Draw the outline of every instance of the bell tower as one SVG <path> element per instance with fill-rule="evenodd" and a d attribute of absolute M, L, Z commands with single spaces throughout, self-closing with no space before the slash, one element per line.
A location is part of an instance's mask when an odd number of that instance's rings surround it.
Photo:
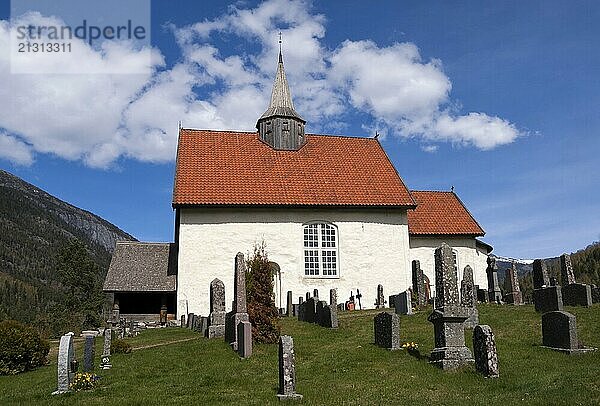
<path fill-rule="evenodd" d="M 268 108 L 258 120 L 256 126 L 258 130 L 260 139 L 275 149 L 282 150 L 299 150 L 303 145 L 305 141 L 305 135 L 304 130 L 306 121 L 300 117 L 294 108 L 287 80 L 285 74 L 281 49 L 281 38 L 279 39 L 280 47 L 278 66 L 273 86 L 270 104 Z"/>

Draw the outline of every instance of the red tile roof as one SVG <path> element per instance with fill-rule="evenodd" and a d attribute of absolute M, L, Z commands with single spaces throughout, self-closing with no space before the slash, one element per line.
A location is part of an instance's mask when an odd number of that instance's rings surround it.
<path fill-rule="evenodd" d="M 173 200 L 173 206 L 186 205 L 258 205 L 357 206 L 414 207 L 415 202 L 378 141 L 371 138 L 356 138 L 337 136 L 307 135 L 307 142 L 299 151 L 288 151 L 276 150 L 259 140 L 258 133 L 180 129 Z"/>
<path fill-rule="evenodd" d="M 408 210 L 409 234 L 430 235 L 466 235 L 483 236 L 485 233 L 454 192 L 426 191 L 411 191 L 412 195 L 417 202 L 417 208 L 413 210 Z"/>

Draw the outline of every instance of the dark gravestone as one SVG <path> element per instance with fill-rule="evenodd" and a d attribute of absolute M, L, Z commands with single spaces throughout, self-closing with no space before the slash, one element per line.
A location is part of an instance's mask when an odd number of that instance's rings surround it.
<path fill-rule="evenodd" d="M 485 289 L 483 289 L 477 288 L 477 299 L 479 303 L 488 303 L 489 298 L 488 293 Z"/>
<path fill-rule="evenodd" d="M 463 275 L 463 279 L 461 282 L 461 305 L 467 309 L 469 313 L 469 318 L 465 322 L 465 328 L 473 328 L 480 323 L 479 322 L 478 311 L 476 307 L 475 288 L 474 284 L 473 271 L 471 267 L 468 265 L 464 268 Z"/>
<path fill-rule="evenodd" d="M 306 302 L 301 301 L 301 302 L 298 306 L 298 311 L 297 315 L 298 321 L 306 321 Z"/>
<path fill-rule="evenodd" d="M 250 321 L 243 321 L 237 324 L 237 341 L 238 345 L 237 352 L 241 358 L 249 358 L 252 354 L 252 327 Z"/>
<path fill-rule="evenodd" d="M 581 347 L 577 339 L 576 320 L 575 316 L 567 312 L 561 311 L 553 311 L 542 314 L 542 326 L 543 344 L 544 346 L 562 350 L 569 352 L 580 349 Z"/>
<path fill-rule="evenodd" d="M 420 262 L 417 260 L 412 260 L 412 280 L 413 292 L 415 293 L 417 300 L 417 305 L 422 306 L 426 304 L 425 283 L 424 284 L 423 272 L 420 266 Z"/>
<path fill-rule="evenodd" d="M 562 287 L 563 303 L 568 306 L 583 306 L 590 307 L 592 304 L 592 293 L 591 286 L 589 285 L 578 283 L 573 283 Z"/>
<path fill-rule="evenodd" d="M 561 286 L 547 286 L 549 287 L 544 287 L 534 290 L 533 295 L 535 310 L 542 313 L 553 311 L 563 310 L 563 304 L 561 290 Z"/>
<path fill-rule="evenodd" d="M 327 305 L 328 304 L 324 301 L 317 301 L 316 305 L 315 314 L 315 318 L 314 323 L 319 325 L 323 325 L 324 321 L 324 320 L 321 319 L 325 317 L 325 312 L 324 310 Z"/>
<path fill-rule="evenodd" d="M 318 289 L 314 289 L 313 292 L 313 297 L 317 298 L 317 299 L 319 298 L 319 294 Z"/>
<path fill-rule="evenodd" d="M 550 286 L 550 282 L 545 262 L 540 259 L 536 259 L 533 263 L 533 285 L 534 289 L 539 289 L 543 287 Z"/>
<path fill-rule="evenodd" d="M 473 348 L 476 370 L 487 377 L 495 378 L 499 377 L 499 372 L 497 352 L 494 335 L 491 329 L 488 325 L 477 325 L 473 331 Z"/>
<path fill-rule="evenodd" d="M 61 337 L 59 345 L 57 369 L 57 390 L 51 394 L 53 395 L 65 393 L 70 391 L 70 385 L 74 377 L 74 372 L 71 367 L 75 358 L 72 333 L 66 334 Z"/>
<path fill-rule="evenodd" d="M 292 291 L 287 291 L 287 299 L 286 316 L 288 317 L 292 317 L 294 312 L 293 311 L 293 301 L 292 297 L 293 293 Z"/>
<path fill-rule="evenodd" d="M 295 355 L 292 336 L 280 336 L 279 345 L 279 351 L 278 355 L 279 363 L 279 387 L 277 396 L 281 400 L 301 400 L 303 396 L 300 394 L 296 393 Z"/>
<path fill-rule="evenodd" d="M 208 337 L 209 323 L 209 317 L 207 317 L 201 316 L 200 319 L 199 324 L 199 328 L 198 332 L 200 332 L 204 337 Z"/>
<path fill-rule="evenodd" d="M 468 310 L 460 304 L 457 282 L 457 271 L 451 247 L 444 243 L 435 252 L 436 297 L 435 309 L 427 319 L 434 325 L 435 347 L 430 356 L 431 363 L 445 370 L 452 370 L 473 361 L 471 351 L 465 346 L 464 323 L 469 316 Z"/>
<path fill-rule="evenodd" d="M 386 303 L 384 296 L 383 287 L 380 283 L 377 287 L 377 294 L 376 298 L 375 307 L 377 309 L 385 307 L 385 303 Z"/>
<path fill-rule="evenodd" d="M 184 315 L 182 315 L 180 321 L 180 326 L 182 327 L 186 327 L 186 316 Z"/>
<path fill-rule="evenodd" d="M 560 257 L 561 281 L 561 285 L 563 286 L 571 284 L 576 283 L 570 256 L 569 254 L 562 254 Z"/>
<path fill-rule="evenodd" d="M 194 316 L 194 313 L 188 313 L 187 322 L 187 327 L 188 329 L 192 329 L 192 324 Z"/>
<path fill-rule="evenodd" d="M 502 303 L 502 296 L 498 281 L 496 260 L 494 257 L 488 256 L 487 261 L 488 267 L 487 265 L 486 271 L 488 283 L 488 293 L 489 301 L 491 302 Z"/>
<path fill-rule="evenodd" d="M 507 290 L 505 297 L 505 302 L 510 304 L 519 305 L 523 304 L 522 294 L 520 288 L 518 279 L 518 275 L 515 262 L 513 262 L 510 268 L 506 270 L 506 274 L 505 278 Z"/>
<path fill-rule="evenodd" d="M 225 336 L 225 284 L 220 279 L 214 278 L 210 284 L 210 314 L 208 317 L 208 331 L 205 335 L 209 338 L 220 338 Z"/>
<path fill-rule="evenodd" d="M 243 253 L 238 253 L 235 258 L 234 287 L 234 298 L 232 311 L 226 315 L 225 326 L 225 341 L 230 344 L 235 351 L 237 351 L 237 325 L 243 321 L 249 321 L 249 316 L 247 312 L 246 297 L 246 286 L 245 279 L 246 267 Z"/>
<path fill-rule="evenodd" d="M 398 315 L 393 313 L 383 312 L 374 317 L 374 333 L 375 345 L 392 350 L 400 349 L 399 329 L 400 323 Z"/>
<path fill-rule="evenodd" d="M 388 303 L 390 308 L 394 308 L 395 310 L 395 303 L 396 297 L 399 295 L 390 295 L 388 299 Z"/>
<path fill-rule="evenodd" d="M 315 323 L 316 321 L 316 306 L 318 298 L 311 297 L 305 301 L 304 304 L 304 321 L 311 323 Z"/>
<path fill-rule="evenodd" d="M 402 292 L 394 297 L 394 308 L 396 314 L 405 315 L 412 315 L 412 308 L 411 295 L 409 290 Z"/>
<path fill-rule="evenodd" d="M 297 317 L 298 315 L 299 304 L 292 304 L 292 315 L 293 317 Z"/>
<path fill-rule="evenodd" d="M 306 292 L 305 299 L 307 300 L 311 297 L 310 292 Z"/>
<path fill-rule="evenodd" d="M 94 372 L 95 344 L 95 335 L 84 335 L 85 340 L 84 347 L 83 368 L 83 372 Z"/>

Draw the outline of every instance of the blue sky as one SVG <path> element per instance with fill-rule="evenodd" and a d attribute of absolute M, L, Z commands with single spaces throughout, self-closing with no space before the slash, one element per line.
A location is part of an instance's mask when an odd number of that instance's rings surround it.
<path fill-rule="evenodd" d="M 127 75 L 77 74 L 11 75 L 5 53 L 0 56 L 0 136 L 0 167 L 75 205 L 94 212 L 143 241 L 170 241 L 173 237 L 172 184 L 178 119 L 185 127 L 251 130 L 267 104 L 276 63 L 277 33 L 282 30 L 285 66 L 297 110 L 308 120 L 307 132 L 368 136 L 380 131 L 384 147 L 410 189 L 449 190 L 452 185 L 486 232 L 485 241 L 495 246 L 495 254 L 520 258 L 548 257 L 574 251 L 600 239 L 600 110 L 600 52 L 598 48 L 600 11 L 599 3 L 558 1 L 498 2 L 389 1 L 299 2 L 280 1 L 231 3 L 164 0 L 151 2 L 151 50 L 119 45 L 117 53 L 102 53 L 90 48 L 89 66 L 115 67 L 125 54 L 130 67 L 150 66 L 147 74 Z M 9 31 L 9 6 L 3 2 L 0 8 L 0 43 Z M 80 67 L 81 61 L 66 61 Z"/>

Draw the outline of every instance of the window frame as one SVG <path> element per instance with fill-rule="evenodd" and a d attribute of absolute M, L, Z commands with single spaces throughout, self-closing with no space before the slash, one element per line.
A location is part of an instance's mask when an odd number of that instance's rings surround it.
<path fill-rule="evenodd" d="M 307 222 L 302 224 L 302 265 L 301 270 L 303 278 L 320 279 L 340 279 L 340 268 L 339 245 L 340 245 L 339 230 L 337 226 L 331 222 L 318 220 Z M 325 263 L 323 253 L 329 251 L 334 251 L 335 263 L 335 275 L 323 275 L 324 268 L 323 265 Z M 317 251 L 318 260 L 317 261 L 319 275 L 305 273 L 308 271 L 306 266 L 308 257 L 305 251 Z M 311 226 L 317 225 L 317 247 L 307 247 L 305 244 L 306 230 Z M 333 232 L 335 247 L 325 247 L 322 245 L 323 241 L 323 226 L 331 227 L 334 233 Z M 314 254 L 311 258 L 317 258 Z"/>

